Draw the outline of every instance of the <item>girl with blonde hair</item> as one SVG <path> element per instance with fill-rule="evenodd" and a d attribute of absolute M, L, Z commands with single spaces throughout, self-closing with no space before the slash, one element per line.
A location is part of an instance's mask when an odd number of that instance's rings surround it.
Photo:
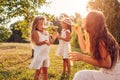
<path fill-rule="evenodd" d="M 60 24 L 61 24 L 62 30 L 59 36 L 58 35 L 59 43 L 56 54 L 60 56 L 62 56 L 63 60 L 63 70 L 62 75 L 66 75 L 65 74 L 67 70 L 65 69 L 68 69 L 68 75 L 70 75 L 71 71 L 71 67 L 70 60 L 68 58 L 68 51 L 69 53 L 71 49 L 70 48 L 70 42 L 71 32 L 71 28 L 73 24 L 71 19 L 65 14 L 61 14 L 59 18 Z"/>
<path fill-rule="evenodd" d="M 50 44 L 53 43 L 53 42 L 56 38 L 57 37 L 57 33 L 54 33 L 54 35 L 50 41 L 50 36 L 48 32 L 46 31 L 45 30 L 46 26 L 45 25 L 46 18 L 43 16 L 38 16 L 37 18 L 36 16 L 33 22 L 31 33 L 31 40 L 33 44 L 34 48 L 34 57 L 29 67 L 35 69 L 36 69 L 35 76 L 34 75 L 34 80 L 39 80 L 39 75 L 41 74 L 43 76 L 43 80 L 48 80 L 48 74 L 47 70 L 49 66 L 49 56 L 48 56 L 50 48 Z"/>

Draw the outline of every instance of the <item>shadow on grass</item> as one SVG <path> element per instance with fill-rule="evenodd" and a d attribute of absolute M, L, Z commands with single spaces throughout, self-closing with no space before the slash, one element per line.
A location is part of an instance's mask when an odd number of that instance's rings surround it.
<path fill-rule="evenodd" d="M 58 80 L 70 80 L 70 75 L 66 74 L 65 75 L 61 75 L 60 79 Z"/>
<path fill-rule="evenodd" d="M 8 76 L 9 77 L 12 75 L 11 72 L 7 71 L 0 71 L 0 80 L 6 80 Z"/>
<path fill-rule="evenodd" d="M 48 74 L 49 79 L 50 78 L 53 78 L 57 76 L 54 74 Z"/>

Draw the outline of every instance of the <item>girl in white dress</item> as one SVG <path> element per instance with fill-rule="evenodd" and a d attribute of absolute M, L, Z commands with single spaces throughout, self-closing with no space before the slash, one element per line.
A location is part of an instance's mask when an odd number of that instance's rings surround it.
<path fill-rule="evenodd" d="M 59 41 L 59 43 L 56 54 L 62 56 L 63 60 L 63 70 L 62 74 L 65 74 L 66 70 L 67 67 L 68 69 L 68 74 L 72 73 L 71 72 L 70 67 L 70 60 L 68 58 L 68 53 L 70 49 L 70 40 L 71 28 L 72 22 L 68 17 L 64 17 L 64 15 L 61 15 L 60 18 L 60 23 L 62 27 L 62 29 L 61 33 L 58 37 Z"/>
<path fill-rule="evenodd" d="M 39 78 L 40 72 L 42 74 L 43 78 L 43 80 L 48 80 L 47 69 L 49 65 L 49 58 L 48 56 L 50 48 L 50 37 L 48 32 L 44 30 L 45 26 L 44 27 L 45 21 L 45 17 L 43 16 L 38 16 L 40 17 L 36 17 L 33 22 L 31 33 L 31 40 L 33 44 L 34 48 L 34 57 L 29 67 L 35 69 L 36 69 L 35 76 L 34 75 L 34 80 L 39 80 Z M 52 43 L 55 39 L 55 37 L 52 39 Z M 54 35 L 55 36 L 57 37 L 58 36 Z"/>
<path fill-rule="evenodd" d="M 90 11 L 84 21 L 83 27 L 82 28 L 84 28 L 87 34 L 86 36 L 85 34 L 85 38 L 87 37 L 86 41 L 83 37 L 81 29 L 81 27 L 77 26 L 76 29 L 77 35 L 78 33 L 79 44 L 81 48 L 84 53 L 90 53 L 91 56 L 86 56 L 88 55 L 81 54 L 78 52 L 71 52 L 69 53 L 69 57 L 71 60 L 78 61 L 84 61 L 92 65 L 96 66 L 100 68 L 100 70 L 82 70 L 76 73 L 73 79 L 74 80 L 120 80 L 120 48 L 118 44 L 112 35 L 111 35 L 106 26 L 105 19 L 103 13 L 98 11 Z"/>

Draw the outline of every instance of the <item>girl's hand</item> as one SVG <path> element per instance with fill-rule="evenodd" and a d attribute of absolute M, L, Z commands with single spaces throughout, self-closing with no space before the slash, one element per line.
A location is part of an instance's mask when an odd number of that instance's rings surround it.
<path fill-rule="evenodd" d="M 50 43 L 47 39 L 45 42 L 49 47 Z"/>
<path fill-rule="evenodd" d="M 55 31 L 52 36 L 52 37 L 54 40 L 58 37 L 59 33 L 56 31 Z"/>
<path fill-rule="evenodd" d="M 58 37 L 59 40 L 62 39 L 60 35 Z"/>
<path fill-rule="evenodd" d="M 52 39 L 50 39 L 52 44 L 53 42 L 54 44 L 54 42 L 58 36 L 59 35 L 57 31 L 55 31 L 52 36 Z"/>
<path fill-rule="evenodd" d="M 78 52 L 69 52 L 69 59 L 73 61 L 78 61 L 82 60 L 82 54 L 81 54 Z"/>

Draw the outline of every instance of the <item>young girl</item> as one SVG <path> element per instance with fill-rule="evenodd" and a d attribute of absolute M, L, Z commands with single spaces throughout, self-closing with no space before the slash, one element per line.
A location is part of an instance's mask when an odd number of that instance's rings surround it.
<path fill-rule="evenodd" d="M 71 68 L 70 61 L 68 58 L 68 53 L 70 49 L 69 50 L 70 44 L 69 42 L 70 40 L 71 28 L 72 22 L 69 18 L 63 15 L 61 15 L 59 19 L 60 19 L 60 23 L 62 27 L 62 29 L 61 33 L 58 37 L 59 41 L 59 43 L 56 54 L 62 56 L 63 58 L 63 70 L 62 74 L 64 75 L 66 71 L 66 68 L 68 68 L 68 72 L 69 76 L 71 72 L 70 66 Z"/>
<path fill-rule="evenodd" d="M 48 80 L 48 76 L 47 71 L 49 64 L 49 59 L 48 55 L 50 48 L 50 37 L 48 32 L 44 30 L 45 26 L 44 27 L 45 21 L 45 17 L 43 16 L 39 16 L 41 17 L 36 17 L 33 22 L 31 33 L 31 40 L 34 46 L 34 57 L 29 67 L 35 69 L 36 69 L 35 76 L 34 75 L 34 80 L 39 80 L 39 77 L 40 73 L 42 74 L 43 78 L 43 80 Z M 55 39 L 55 36 L 52 40 L 52 43 Z"/>

